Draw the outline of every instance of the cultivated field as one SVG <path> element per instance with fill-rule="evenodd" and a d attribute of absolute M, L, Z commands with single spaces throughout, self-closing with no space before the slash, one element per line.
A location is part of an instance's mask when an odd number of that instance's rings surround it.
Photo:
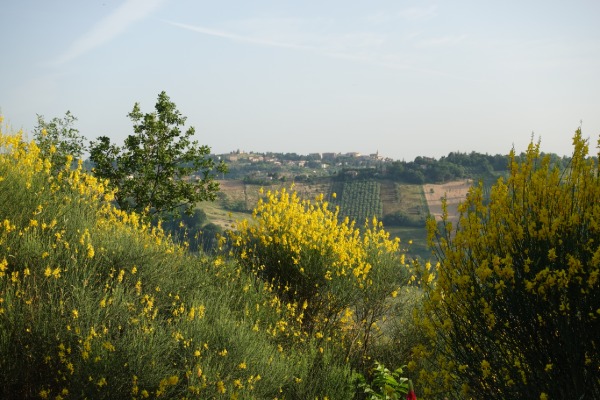
<path fill-rule="evenodd" d="M 465 199 L 469 189 L 472 185 L 472 180 L 468 179 L 465 180 L 449 182 L 444 184 L 427 184 L 423 185 L 423 189 L 428 206 L 430 214 L 440 221 L 442 217 L 442 199 L 446 197 L 449 220 L 454 224 L 458 219 L 458 205 Z"/>
<path fill-rule="evenodd" d="M 416 218 L 427 211 L 427 204 L 424 197 L 422 187 L 418 185 L 401 184 L 393 181 L 383 181 L 381 184 L 381 200 L 383 204 L 383 215 L 392 214 L 396 212 L 402 212 L 408 215 L 414 216 Z"/>

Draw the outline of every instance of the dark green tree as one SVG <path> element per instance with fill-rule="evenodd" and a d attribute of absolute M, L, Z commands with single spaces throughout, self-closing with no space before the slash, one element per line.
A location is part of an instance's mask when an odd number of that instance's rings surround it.
<path fill-rule="evenodd" d="M 205 145 L 199 145 L 197 141 L 192 141 L 195 131 L 193 127 L 183 130 L 186 119 L 177 109 L 164 91 L 159 94 L 154 113 L 143 114 L 137 102 L 128 117 L 132 120 L 134 133 L 126 138 L 123 146 L 119 147 L 111 143 L 109 138 L 104 136 L 90 144 L 90 158 L 95 165 L 94 172 L 97 176 L 109 179 L 111 186 L 118 189 L 115 199 L 122 210 L 135 211 L 154 217 L 181 210 L 191 213 L 196 203 L 207 200 L 214 201 L 220 185 L 215 180 L 216 173 L 225 173 L 228 167 L 222 162 L 217 162 L 210 157 L 210 148 Z"/>
<path fill-rule="evenodd" d="M 63 118 L 56 117 L 48 122 L 44 119 L 43 115 L 37 115 L 37 125 L 34 129 L 34 140 L 40 148 L 43 156 L 50 159 L 53 165 L 53 170 L 57 170 L 62 169 L 67 162 L 67 157 L 71 155 L 73 160 L 81 159 L 85 149 L 84 141 L 87 139 L 84 136 L 80 135 L 79 130 L 74 127 L 77 118 L 68 110 Z"/>

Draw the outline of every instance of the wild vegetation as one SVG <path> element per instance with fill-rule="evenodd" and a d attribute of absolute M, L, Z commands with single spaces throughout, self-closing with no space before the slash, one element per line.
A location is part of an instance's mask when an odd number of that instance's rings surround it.
<path fill-rule="evenodd" d="M 302 343 L 279 341 L 279 326 L 291 325 L 287 306 L 268 283 L 259 283 L 238 264 L 220 257 L 192 256 L 165 237 L 160 228 L 151 228 L 136 214 L 119 210 L 112 205 L 114 195 L 105 182 L 67 165 L 55 175 L 50 160 L 43 157 L 35 143 L 24 143 L 20 136 L 1 135 L 0 164 L 0 370 L 0 397 L 5 399 L 52 398 L 105 398 L 109 399 L 154 398 L 350 398 L 354 391 L 349 367 L 329 347 L 308 338 Z"/>
<path fill-rule="evenodd" d="M 346 359 L 352 366 L 364 372 L 371 359 L 373 343 L 392 306 L 390 299 L 396 298 L 402 286 L 406 286 L 410 272 L 398 239 L 392 240 L 375 217 L 360 230 L 347 218 L 339 219 L 339 209 L 331 210 L 322 195 L 313 200 L 301 200 L 296 193 L 283 190 L 275 192 L 267 192 L 265 201 L 260 200 L 253 214 L 253 221 L 242 220 L 230 234 L 234 254 L 245 267 L 263 281 L 272 285 L 280 297 L 287 302 L 292 317 L 296 318 L 295 330 L 285 326 L 278 327 L 290 340 L 302 342 L 313 336 L 323 344 L 338 347 L 341 357 Z"/>
<path fill-rule="evenodd" d="M 68 110 L 63 118 L 54 117 L 51 121 L 46 121 L 42 115 L 37 115 L 37 125 L 34 129 L 33 136 L 41 153 L 44 157 L 49 158 L 56 172 L 63 168 L 69 158 L 74 161 L 82 158 L 85 148 L 85 143 L 86 139 L 75 126 L 77 118 Z"/>
<path fill-rule="evenodd" d="M 440 217 L 426 220 L 434 261 L 410 258 L 410 235 L 402 242 L 394 236 L 422 226 L 426 196 L 440 197 L 456 186 L 418 186 L 390 178 L 390 173 L 432 176 L 454 164 L 471 162 L 476 156 L 452 152 L 442 164 L 424 158 L 415 160 L 415 169 L 369 167 L 362 173 L 346 172 L 335 179 L 307 180 L 292 187 L 279 180 L 263 193 L 258 185 L 243 184 L 243 193 L 229 191 L 230 182 L 217 191 L 213 163 L 204 165 L 203 198 L 218 198 L 222 206 L 242 217 L 225 228 L 208 229 L 211 212 L 193 207 L 200 197 L 152 197 L 163 189 L 151 184 L 126 192 L 132 177 L 166 177 L 191 183 L 176 168 L 189 166 L 168 157 L 148 170 L 133 169 L 158 146 L 173 156 L 190 143 L 179 138 L 183 119 L 167 97 L 160 95 L 156 113 L 143 114 L 134 106 L 135 135 L 129 137 L 127 152 L 105 143 L 118 159 L 105 159 L 96 165 L 96 174 L 86 173 L 68 152 L 69 143 L 77 148 L 82 138 L 72 127 L 72 115 L 47 122 L 40 116 L 34 142 L 25 142 L 20 135 L 0 133 L 0 365 L 0 397 L 9 399 L 52 398 L 201 398 L 314 399 L 415 398 L 411 379 L 421 398 L 600 398 L 600 363 L 597 333 L 600 329 L 599 265 L 600 251 L 598 158 L 590 157 L 580 130 L 575 133 L 573 157 L 561 159 L 541 153 L 539 144 L 532 143 L 525 154 L 510 153 L 508 170 L 501 174 L 488 160 L 488 179 L 472 187 L 453 216 L 451 196 L 440 202 Z M 105 181 L 104 169 L 125 180 Z M 458 172 L 467 174 L 479 168 L 475 164 Z M 118 165 L 130 167 L 127 177 Z"/>

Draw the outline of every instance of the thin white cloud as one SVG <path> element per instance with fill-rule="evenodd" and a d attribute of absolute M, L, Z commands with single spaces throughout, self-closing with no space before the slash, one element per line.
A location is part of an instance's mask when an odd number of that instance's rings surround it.
<path fill-rule="evenodd" d="M 132 24 L 144 18 L 157 8 L 165 0 L 127 0 L 112 13 L 101 20 L 86 33 L 75 41 L 67 50 L 52 63 L 55 66 L 59 66 L 68 62 L 108 42 L 123 33 Z"/>
<path fill-rule="evenodd" d="M 192 25 L 170 21 L 164 21 L 176 27 L 207 35 L 230 40 L 236 42 L 265 46 L 310 51 L 325 55 L 346 58 L 353 58 L 356 51 L 363 51 L 380 47 L 386 40 L 385 35 L 370 32 L 321 35 L 310 34 L 305 32 L 301 34 L 286 32 L 279 32 L 243 34 L 235 33 L 226 30 L 210 28 L 196 25 Z M 278 36 L 278 40 L 273 38 Z"/>
<path fill-rule="evenodd" d="M 284 41 L 272 39 L 270 35 L 261 35 L 257 34 L 249 35 L 244 35 L 221 30 L 194 25 L 185 24 L 171 21 L 166 21 L 167 23 L 180 28 L 211 36 L 217 37 L 237 42 L 265 46 L 308 51 L 335 58 L 366 62 L 369 62 L 370 56 L 365 54 L 365 48 L 377 47 L 382 44 L 385 39 L 379 35 L 365 33 L 363 34 L 352 34 L 316 36 L 305 34 L 301 40 L 297 37 L 298 43 L 291 40 Z M 362 51 L 351 51 L 350 47 Z M 285 37 L 285 34 L 279 34 L 280 37 Z"/>
<path fill-rule="evenodd" d="M 382 54 L 379 48 L 385 41 L 385 37 L 381 35 L 368 33 L 329 35 L 313 35 L 305 34 L 300 37 L 291 35 L 296 40 L 281 40 L 281 38 L 291 37 L 281 32 L 277 35 L 272 33 L 266 35 L 261 33 L 243 34 L 233 33 L 229 31 L 170 21 L 164 21 L 176 27 L 206 35 L 241 43 L 290 49 L 308 51 L 328 57 L 363 63 L 390 69 L 414 71 L 431 75 L 444 76 L 454 79 L 463 80 L 471 80 L 434 69 L 417 67 L 405 62 L 403 57 L 398 54 Z M 276 35 L 279 39 L 272 39 Z"/>
<path fill-rule="evenodd" d="M 269 38 L 264 38 L 252 36 L 246 36 L 225 31 L 195 25 L 191 25 L 169 21 L 165 22 L 177 27 L 211 36 L 223 38 L 238 42 L 242 42 L 259 45 L 285 48 L 309 50 L 315 50 L 315 48 L 310 46 L 268 39 Z"/>

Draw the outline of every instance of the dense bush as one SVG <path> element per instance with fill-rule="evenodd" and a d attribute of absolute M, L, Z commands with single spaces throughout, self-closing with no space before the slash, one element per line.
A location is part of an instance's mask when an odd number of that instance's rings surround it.
<path fill-rule="evenodd" d="M 430 341 L 428 346 L 416 348 L 418 355 L 428 356 L 431 365 L 421 371 L 420 385 L 429 385 L 425 393 L 443 395 L 461 392 L 461 398 L 486 399 L 585 399 L 600 398 L 600 291 L 598 278 L 600 271 L 600 181 L 597 158 L 588 158 L 588 145 L 578 129 L 573 139 L 574 151 L 570 164 L 564 172 L 550 166 L 550 158 L 540 156 L 539 144 L 531 144 L 521 162 L 516 162 L 514 152 L 510 156 L 510 174 L 507 180 L 500 179 L 490 192 L 489 204 L 485 206 L 481 186 L 473 188 L 461 208 L 460 222 L 454 228 L 446 218 L 441 231 L 432 222 L 431 233 L 435 236 L 439 262 L 438 270 L 425 271 L 425 281 L 432 281 L 419 321 Z"/>
<path fill-rule="evenodd" d="M 33 143 L 24 143 L 19 136 L 5 136 L 0 134 L 0 341 L 0 399 L 54 398 L 80 398 L 130 399 L 143 398 L 283 398 L 294 399 L 351 398 L 353 392 L 349 370 L 344 361 L 334 357 L 329 345 L 309 338 L 293 345 L 281 338 L 280 327 L 292 324 L 291 311 L 274 295 L 272 286 L 258 283 L 237 264 L 220 258 L 192 257 L 170 242 L 159 229 L 144 224 L 137 215 L 115 209 L 111 203 L 113 195 L 105 190 L 105 183 L 77 169 L 64 168 L 53 175 L 52 163 L 40 156 L 40 149 Z"/>
<path fill-rule="evenodd" d="M 372 342 L 379 333 L 380 325 L 393 304 L 392 300 L 408 277 L 408 269 L 398 240 L 391 240 L 376 218 L 359 231 L 347 218 L 341 222 L 338 217 L 338 210 L 331 210 L 321 195 L 313 201 L 300 199 L 296 193 L 283 190 L 274 192 L 268 192 L 265 199 L 259 201 L 254 211 L 252 221 L 241 221 L 230 237 L 236 255 L 243 264 L 265 282 L 271 283 L 287 306 L 301 311 L 290 337 L 291 341 L 308 337 L 322 338 L 325 342 L 340 343 L 345 355 L 356 366 L 363 367 L 370 354 Z"/>
<path fill-rule="evenodd" d="M 385 226 L 400 226 L 421 228 L 425 228 L 426 224 L 426 220 L 424 216 L 420 215 L 411 215 L 403 211 L 397 211 L 386 215 L 381 219 Z"/>

